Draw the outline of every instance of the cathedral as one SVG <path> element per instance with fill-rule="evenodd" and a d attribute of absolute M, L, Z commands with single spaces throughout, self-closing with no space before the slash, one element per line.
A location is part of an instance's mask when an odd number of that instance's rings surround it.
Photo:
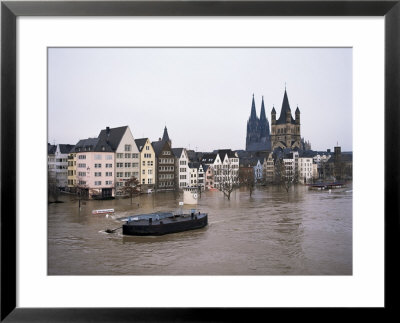
<path fill-rule="evenodd" d="M 274 106 L 271 112 L 271 134 L 270 132 L 269 123 L 265 114 L 264 99 L 262 98 L 260 118 L 257 117 L 254 96 L 252 102 L 251 113 L 247 123 L 246 151 L 270 151 L 279 148 L 290 148 L 292 149 L 297 148 L 301 149 L 302 145 L 300 133 L 300 111 L 298 107 L 295 112 L 295 119 L 293 119 L 292 115 L 286 90 L 286 87 L 285 90 L 279 119 L 276 119 L 276 112 Z"/>
<path fill-rule="evenodd" d="M 268 119 L 266 117 L 263 97 L 262 100 L 261 107 L 260 118 L 257 117 L 254 97 L 254 93 L 253 95 L 252 104 L 250 118 L 248 119 L 247 126 L 246 151 L 270 151 L 271 149 L 270 131 Z"/>

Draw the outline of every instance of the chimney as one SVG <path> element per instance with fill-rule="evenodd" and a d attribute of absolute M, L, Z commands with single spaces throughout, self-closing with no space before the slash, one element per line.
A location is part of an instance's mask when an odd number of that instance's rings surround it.
<path fill-rule="evenodd" d="M 110 127 L 106 127 L 106 134 L 109 135 L 110 131 Z"/>

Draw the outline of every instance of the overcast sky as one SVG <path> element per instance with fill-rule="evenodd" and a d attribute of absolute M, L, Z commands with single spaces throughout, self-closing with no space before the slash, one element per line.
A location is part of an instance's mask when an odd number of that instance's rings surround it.
<path fill-rule="evenodd" d="M 135 139 L 147 137 L 154 141 L 162 137 L 164 126 L 167 126 L 173 147 L 182 147 L 203 151 L 226 148 L 245 149 L 247 121 L 250 115 L 252 95 L 255 95 L 256 109 L 259 116 L 263 95 L 268 120 L 271 121 L 271 110 L 274 105 L 279 118 L 285 87 L 285 83 L 293 116 L 297 105 L 301 112 L 301 136 L 310 141 L 314 150 L 332 149 L 338 143 L 344 152 L 352 150 L 352 49 L 348 48 L 50 48 L 48 55 L 48 141 L 53 144 L 75 144 L 81 139 L 98 136 L 100 130 L 109 127 L 129 126 Z"/>

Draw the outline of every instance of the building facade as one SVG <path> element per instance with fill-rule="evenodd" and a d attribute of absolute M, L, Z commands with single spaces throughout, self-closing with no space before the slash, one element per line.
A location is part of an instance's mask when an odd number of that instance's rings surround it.
<path fill-rule="evenodd" d="M 178 181 L 176 177 L 175 168 L 176 163 L 174 154 L 170 145 L 171 141 L 166 133 L 166 127 L 165 129 L 163 138 L 166 140 L 160 140 L 152 143 L 153 148 L 155 152 L 156 158 L 156 187 L 157 191 L 170 190 L 175 190 L 178 185 Z"/>
<path fill-rule="evenodd" d="M 176 176 L 178 184 L 178 188 L 181 189 L 185 188 L 190 186 L 190 177 L 189 160 L 187 152 L 188 151 L 184 148 L 172 148 L 172 150 L 176 159 L 175 158 L 176 163 L 175 167 L 176 171 Z"/>
<path fill-rule="evenodd" d="M 101 131 L 98 137 L 99 143 L 110 147 L 111 151 L 115 153 L 115 169 L 104 168 L 104 165 L 111 165 L 108 163 L 102 164 L 102 169 L 98 169 L 98 172 L 103 172 L 107 174 L 112 174 L 115 185 L 115 191 L 116 195 L 120 195 L 124 194 L 123 190 L 123 186 L 125 186 L 125 182 L 133 177 L 139 179 L 139 152 L 131 132 L 128 126 L 126 126 L 113 128 L 107 127 Z"/>
<path fill-rule="evenodd" d="M 142 191 L 146 191 L 148 189 L 153 189 L 156 183 L 156 158 L 154 150 L 149 138 L 142 138 L 134 140 L 139 152 L 139 163 L 140 167 L 139 172 L 139 180 L 141 184 Z"/>
<path fill-rule="evenodd" d="M 313 159 L 310 157 L 299 157 L 298 159 L 299 183 L 311 183 L 313 179 Z"/>
<path fill-rule="evenodd" d="M 87 198 L 105 198 L 115 196 L 114 169 L 115 164 L 114 163 L 115 155 L 110 146 L 96 138 L 89 138 L 87 139 L 81 140 L 75 145 L 76 159 L 76 172 L 77 174 L 76 179 L 78 192 Z"/>
<path fill-rule="evenodd" d="M 73 145 L 66 144 L 62 144 L 52 145 L 48 144 L 48 171 L 49 181 L 53 181 L 59 189 L 64 190 L 68 188 L 68 157 L 69 153 L 73 147 Z"/>

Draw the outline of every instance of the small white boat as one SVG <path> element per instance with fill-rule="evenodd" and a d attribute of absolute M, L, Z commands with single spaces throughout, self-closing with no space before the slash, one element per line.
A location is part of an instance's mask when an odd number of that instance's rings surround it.
<path fill-rule="evenodd" d="M 99 210 L 94 210 L 93 209 L 92 214 L 107 214 L 114 213 L 114 209 L 101 209 Z"/>

